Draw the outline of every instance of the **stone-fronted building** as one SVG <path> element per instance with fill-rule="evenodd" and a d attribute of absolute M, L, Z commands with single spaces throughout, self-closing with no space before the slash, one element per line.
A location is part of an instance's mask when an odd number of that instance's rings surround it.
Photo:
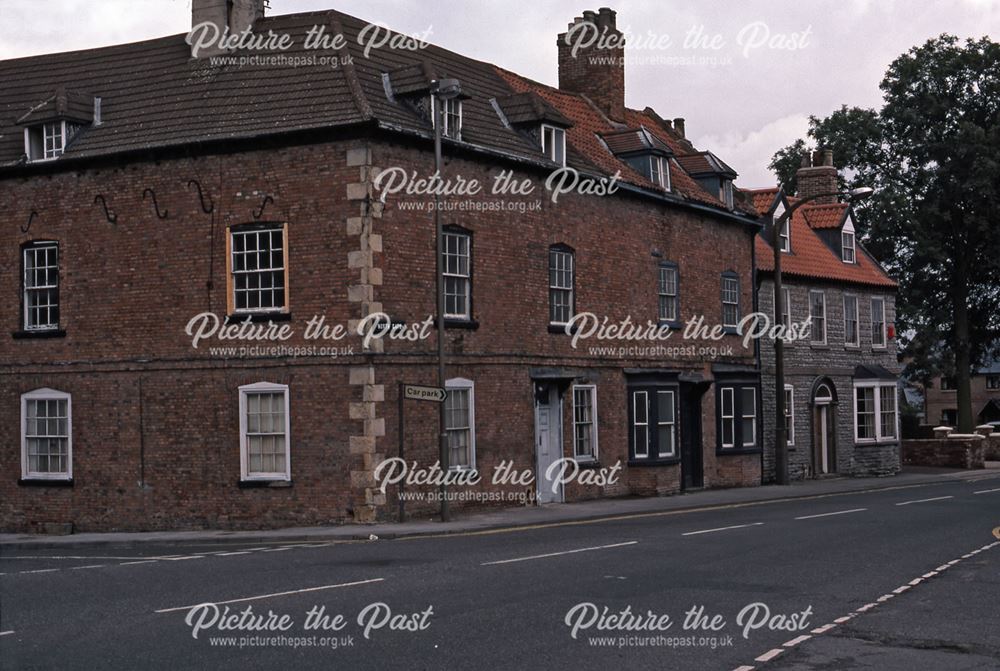
<path fill-rule="evenodd" d="M 773 246 L 775 238 L 782 251 L 783 324 L 808 326 L 808 337 L 784 345 L 785 396 L 789 475 L 793 480 L 833 475 L 880 476 L 895 474 L 900 469 L 898 365 L 894 329 L 896 284 L 859 242 L 852 206 L 824 196 L 795 209 L 788 225 L 775 236 L 775 221 L 797 200 L 778 189 L 746 191 L 767 224 L 757 241 L 758 307 L 761 312 L 774 316 Z M 837 176 L 829 150 L 807 157 L 797 175 L 800 197 L 838 191 Z M 772 341 L 760 341 L 763 407 L 775 408 L 775 354 Z M 764 440 L 764 482 L 775 479 L 775 419 L 773 411 L 763 414 Z"/>
<path fill-rule="evenodd" d="M 193 0 L 193 22 L 291 36 L 292 47 L 278 54 L 205 50 L 195 55 L 183 35 L 103 48 L 0 62 L 0 205 L 9 222 L 0 235 L 0 290 L 5 338 L 0 339 L 0 529 L 24 531 L 55 523 L 85 531 L 217 527 L 237 528 L 375 520 L 395 515 L 397 487 L 380 488 L 375 469 L 400 451 L 424 469 L 438 459 L 438 407 L 406 400 L 404 426 L 398 412 L 401 383 L 436 384 L 436 332 L 419 326 L 435 313 L 435 231 L 432 196 L 388 191 L 376 178 L 392 167 L 426 179 L 435 172 L 430 91 L 435 80 L 458 78 L 462 93 L 444 105 L 444 178 L 477 180 L 487 187 L 478 193 L 442 197 L 445 232 L 447 434 L 452 468 L 485 475 L 455 506 L 674 493 L 687 488 L 759 485 L 761 478 L 760 398 L 756 356 L 731 327 L 753 308 L 753 259 L 758 213 L 728 201 L 733 173 L 691 177 L 678 158 L 703 154 L 685 136 L 684 121 L 626 107 L 621 43 L 610 56 L 559 46 L 560 87 L 548 86 L 432 45 L 364 49 L 366 22 L 331 10 L 265 18 L 263 0 Z M 594 340 L 574 344 L 565 323 L 584 311 L 606 319 L 677 328 L 693 315 L 728 327 L 718 355 Z M 205 322 L 289 329 L 287 339 L 256 341 L 191 337 Z M 555 202 L 542 184 L 565 167 L 597 184 L 617 180 L 613 194 L 566 193 Z M 551 488 L 545 473 L 561 457 L 589 473 L 622 465 L 618 479 Z M 413 336 L 366 341 L 353 331 L 361 321 L 383 314 Z M 503 464 L 538 476 L 533 483 L 491 483 L 490 475 Z M 305 35 L 318 26 L 344 41 L 319 51 L 304 48 Z M 305 337 L 315 317 L 348 331 L 339 340 Z M 604 8 L 577 18 L 617 33 L 615 12 Z M 496 179 L 534 185 L 531 194 L 490 193 Z M 431 499 L 408 502 L 409 512 L 431 514 L 439 505 Z M 407 494 L 436 492 L 434 485 L 409 487 Z M 592 350 L 590 345 L 634 345 Z"/>

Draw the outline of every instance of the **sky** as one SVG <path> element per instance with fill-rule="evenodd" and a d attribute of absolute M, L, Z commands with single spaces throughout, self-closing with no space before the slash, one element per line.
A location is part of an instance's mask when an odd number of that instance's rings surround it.
<path fill-rule="evenodd" d="M 476 59 L 491 62 L 547 84 L 557 85 L 556 38 L 581 11 L 607 5 L 618 12 L 618 28 L 626 33 L 626 105 L 640 109 L 650 106 L 665 118 L 685 117 L 687 134 L 699 149 L 710 149 L 740 173 L 737 184 L 744 187 L 772 186 L 776 178 L 766 169 L 773 152 L 805 135 L 810 115 L 825 116 L 842 105 L 880 107 L 879 83 L 892 60 L 908 49 L 944 32 L 966 37 L 1000 39 L 1000 0 L 619 0 L 485 1 L 433 0 L 270 0 L 269 16 L 332 8 L 410 34 L 429 34 L 428 41 Z M 0 0 L 0 59 L 103 46 L 186 32 L 190 27 L 190 0 Z"/>

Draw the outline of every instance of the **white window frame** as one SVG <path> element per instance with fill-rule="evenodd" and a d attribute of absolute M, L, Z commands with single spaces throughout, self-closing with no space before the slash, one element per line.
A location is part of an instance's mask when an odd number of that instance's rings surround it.
<path fill-rule="evenodd" d="M 734 186 L 732 180 L 722 178 L 720 188 L 720 198 L 727 208 L 732 209 L 734 202 Z"/>
<path fill-rule="evenodd" d="M 895 443 L 899 441 L 900 430 L 899 417 L 899 407 L 898 388 L 895 382 L 874 380 L 870 381 L 858 381 L 854 382 L 853 403 L 853 419 L 855 443 L 866 444 Z M 863 389 L 873 389 L 873 403 L 874 415 L 873 419 L 875 434 L 875 438 L 859 438 L 858 406 L 859 391 Z M 887 389 L 894 397 L 894 436 L 883 436 L 882 427 L 882 395 Z"/>
<path fill-rule="evenodd" d="M 552 161 L 562 166 L 566 166 L 566 134 L 565 129 L 546 124 L 541 124 L 541 138 L 542 152 Z"/>
<path fill-rule="evenodd" d="M 21 446 L 21 476 L 23 480 L 54 480 L 58 481 L 71 480 L 73 476 L 72 441 L 72 403 L 71 394 L 48 388 L 40 388 L 21 395 L 21 422 L 20 426 Z M 27 423 L 27 406 L 29 401 L 37 401 L 40 400 L 66 400 L 66 409 L 67 433 L 66 437 L 67 443 L 66 461 L 67 465 L 65 472 L 38 472 L 29 470 Z"/>
<path fill-rule="evenodd" d="M 632 419 L 631 428 L 633 436 L 632 440 L 633 446 L 633 456 L 637 459 L 648 459 L 650 451 L 649 394 L 647 390 L 635 390 L 630 393 L 632 393 Z M 641 454 L 639 451 L 639 446 L 636 437 L 636 429 L 640 426 L 645 428 L 646 441 Z M 642 406 L 645 418 L 644 422 L 638 422 L 637 417 L 637 411 L 640 406 L 639 399 L 640 394 L 642 397 Z"/>
<path fill-rule="evenodd" d="M 264 382 L 239 386 L 239 413 L 241 481 L 291 481 L 290 460 L 291 445 L 290 424 L 290 397 L 288 385 Z M 249 473 L 249 446 L 247 430 L 247 401 L 248 395 L 253 393 L 282 393 L 284 397 L 284 424 L 285 468 L 283 472 L 269 472 Z"/>
<path fill-rule="evenodd" d="M 809 295 L 809 305 L 810 327 L 811 332 L 810 337 L 811 344 L 818 345 L 827 345 L 827 333 L 828 329 L 827 322 L 827 317 L 826 300 L 825 292 L 820 290 L 810 290 Z M 819 295 L 822 299 L 823 314 L 822 315 L 823 326 L 822 339 L 817 339 L 814 327 L 815 316 L 813 312 L 813 295 Z"/>
<path fill-rule="evenodd" d="M 658 292 L 658 321 L 676 322 L 680 320 L 679 301 L 679 286 L 680 282 L 679 269 L 677 265 L 673 263 L 663 263 L 658 266 L 657 288 Z M 672 292 L 669 291 L 670 288 L 665 281 L 665 273 L 673 273 L 673 283 Z M 664 306 L 669 304 L 672 308 L 673 316 L 669 317 L 664 315 Z"/>
<path fill-rule="evenodd" d="M 466 232 L 450 230 L 445 230 L 443 234 L 444 242 L 443 251 L 445 258 L 442 267 L 442 273 L 445 279 L 445 287 L 447 292 L 447 278 L 453 278 L 464 286 L 464 312 L 447 312 L 448 300 L 445 296 L 445 317 L 449 318 L 466 320 L 471 319 L 471 304 L 472 300 L 471 291 L 472 260 L 471 251 L 471 235 Z M 466 273 L 454 272 L 448 272 L 448 265 L 449 256 L 460 260 L 463 255 L 465 259 L 466 265 Z M 450 238 L 456 238 L 458 253 L 450 255 L 448 242 Z M 465 251 L 464 256 L 461 251 L 463 243 Z M 460 294 L 450 294 L 456 296 Z"/>
<path fill-rule="evenodd" d="M 288 228 L 287 223 L 274 222 L 260 227 L 252 226 L 245 227 L 239 226 L 232 226 L 227 229 L 227 299 L 230 314 L 254 314 L 285 313 L 289 312 L 289 271 Z M 281 267 L 270 266 L 266 269 L 257 268 L 253 270 L 245 270 L 237 271 L 235 261 L 237 253 L 235 243 L 236 236 L 248 236 L 252 234 L 259 234 L 264 232 L 273 233 L 277 232 L 281 235 L 282 253 Z M 237 275 L 247 275 L 254 273 L 278 272 L 282 272 L 282 305 L 266 307 L 237 307 Z M 262 291 L 259 287 L 251 291 Z"/>
<path fill-rule="evenodd" d="M 459 390 L 467 390 L 469 397 L 469 411 L 468 420 L 469 442 L 469 464 L 465 465 L 455 465 L 450 463 L 450 451 L 449 454 L 449 470 L 468 470 L 472 471 L 476 470 L 476 433 L 475 410 L 475 383 L 471 379 L 463 378 L 453 378 L 446 380 L 445 385 L 446 391 Z"/>
<path fill-rule="evenodd" d="M 856 234 L 851 220 L 849 217 L 841 231 L 842 239 L 842 261 L 847 264 L 855 264 L 857 259 L 856 244 Z"/>
<path fill-rule="evenodd" d="M 735 386 L 727 386 L 720 389 L 720 406 L 719 413 L 721 421 L 719 428 L 720 433 L 719 442 L 722 448 L 731 448 L 735 447 L 736 424 L 735 405 Z M 724 437 L 725 433 L 722 426 L 728 421 L 731 425 L 731 442 L 726 442 Z M 727 392 L 729 397 L 729 414 L 726 413 L 726 400 Z"/>
<path fill-rule="evenodd" d="M 593 384 L 573 385 L 573 440 L 574 458 L 580 462 L 590 462 L 598 460 L 598 427 L 597 404 L 597 387 Z M 587 391 L 590 395 L 590 435 L 592 450 L 592 455 L 580 454 L 577 449 L 577 426 L 584 424 L 577 421 L 577 409 L 578 407 L 576 391 Z"/>
<path fill-rule="evenodd" d="M 457 98 L 443 99 L 444 105 L 443 113 L 444 121 L 441 131 L 443 136 L 456 140 L 461 140 L 461 130 L 463 121 L 462 112 L 462 101 Z M 432 128 L 436 126 L 438 118 L 437 109 L 437 101 L 439 100 L 437 96 L 431 96 L 431 106 Z M 450 117 L 456 117 L 458 121 L 458 128 L 453 130 L 451 121 L 449 121 Z M 453 111 L 448 110 L 451 107 L 455 107 Z"/>
<path fill-rule="evenodd" d="M 658 389 L 656 392 L 657 406 L 656 404 L 657 416 L 657 436 L 656 440 L 657 446 L 657 458 L 664 459 L 677 458 L 677 416 L 676 393 L 674 389 Z M 672 421 L 666 422 L 660 417 L 659 406 L 660 393 L 669 395 L 671 411 L 672 411 Z M 671 451 L 664 453 L 662 443 L 661 445 L 659 432 L 660 428 L 665 426 L 670 428 L 671 442 Z"/>
<path fill-rule="evenodd" d="M 549 303 L 549 324 L 556 326 L 563 326 L 573 318 L 575 311 L 575 252 L 568 249 L 556 247 L 550 247 L 548 251 Z M 568 319 L 561 321 L 553 320 L 555 304 L 552 298 L 552 291 L 564 292 L 568 297 Z M 556 263 L 555 272 L 560 273 L 569 273 L 569 286 L 564 286 L 552 283 L 552 278 L 554 255 L 568 259 L 568 263 L 561 270 Z"/>
<path fill-rule="evenodd" d="M 725 328 L 736 328 L 739 324 L 741 318 L 740 301 L 740 281 L 738 276 L 727 274 L 723 274 L 721 278 L 722 321 Z M 726 321 L 726 305 L 734 305 L 736 315 L 735 320 L 731 323 Z M 727 300 L 727 294 L 735 294 L 735 300 Z M 729 282 L 734 283 L 735 288 L 726 288 Z"/>
<path fill-rule="evenodd" d="M 856 348 L 860 347 L 860 302 L 858 296 L 851 294 L 844 294 L 843 299 L 844 323 L 844 334 L 845 346 L 851 348 Z M 848 322 L 849 321 L 848 308 L 849 299 L 852 299 L 854 303 L 854 312 L 853 316 L 854 326 L 854 341 L 848 341 Z"/>
<path fill-rule="evenodd" d="M 741 434 L 743 429 L 743 420 L 752 419 L 752 430 L 751 441 L 747 442 L 745 434 L 742 437 L 742 448 L 753 448 L 757 446 L 757 413 L 757 391 L 755 387 L 749 386 L 740 386 L 739 388 L 741 395 Z M 745 397 L 744 395 L 746 391 L 750 391 L 753 399 L 752 410 L 751 414 L 747 414 L 747 410 L 744 406 L 743 401 Z"/>
<path fill-rule="evenodd" d="M 887 349 L 887 343 L 888 339 L 887 335 L 886 312 L 886 299 L 883 297 L 873 296 L 870 301 L 871 313 L 872 345 L 873 349 Z M 876 330 L 876 313 L 875 306 L 876 302 L 881 302 L 880 319 L 881 328 L 878 331 L 881 337 L 881 343 L 877 342 L 875 338 Z"/>
<path fill-rule="evenodd" d="M 29 291 L 47 291 L 54 290 L 55 296 L 55 303 L 48 303 L 47 306 L 50 310 L 54 306 L 58 314 L 60 308 L 59 281 L 59 243 L 55 241 L 40 241 L 34 244 L 27 244 L 22 249 L 22 265 L 23 269 L 22 286 L 22 301 L 23 311 L 22 326 L 25 331 L 44 331 L 57 330 L 59 326 L 59 318 L 54 322 L 50 321 L 44 324 L 30 325 L 30 312 Z M 28 270 L 28 254 L 43 250 L 48 251 L 50 248 L 55 250 L 56 260 L 55 264 L 56 278 L 55 284 L 29 285 Z"/>
<path fill-rule="evenodd" d="M 790 233 L 790 218 L 785 220 L 784 224 L 778 232 L 780 251 L 787 253 L 791 252 Z M 773 225 L 777 230 L 777 224 L 785 211 L 784 204 L 779 202 L 772 216 Z"/>
<path fill-rule="evenodd" d="M 671 180 L 669 166 L 669 160 L 664 157 L 656 155 L 649 156 L 651 181 L 658 186 L 668 191 L 671 191 Z"/>
<path fill-rule="evenodd" d="M 787 384 L 784 386 L 785 396 L 784 408 L 787 419 L 786 444 L 789 446 L 795 446 L 795 416 L 794 393 L 794 386 Z"/>
<path fill-rule="evenodd" d="M 63 155 L 70 140 L 79 132 L 81 124 L 64 120 L 45 122 L 24 128 L 24 152 L 30 162 L 39 162 L 54 161 Z M 41 149 L 41 155 L 36 155 L 32 150 L 32 133 L 36 133 L 39 140 L 38 145 Z M 58 127 L 59 145 L 53 144 L 52 150 L 48 150 L 48 138 L 56 138 L 55 128 Z"/>

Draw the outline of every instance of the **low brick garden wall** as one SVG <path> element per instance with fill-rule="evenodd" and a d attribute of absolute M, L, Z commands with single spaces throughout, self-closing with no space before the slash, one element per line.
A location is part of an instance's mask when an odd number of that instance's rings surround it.
<path fill-rule="evenodd" d="M 1000 442 L 1000 435 L 995 436 L 998 440 L 994 442 L 993 437 L 980 434 L 954 434 L 949 427 L 940 427 L 934 430 L 936 437 L 932 439 L 910 440 L 902 441 L 901 451 L 902 461 L 906 465 L 961 468 L 966 469 L 984 469 L 987 453 Z"/>

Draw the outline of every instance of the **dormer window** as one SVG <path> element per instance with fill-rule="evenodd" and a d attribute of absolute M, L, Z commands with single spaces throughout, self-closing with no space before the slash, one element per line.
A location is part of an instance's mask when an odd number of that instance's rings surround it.
<path fill-rule="evenodd" d="M 659 156 L 649 156 L 651 181 L 662 188 L 669 191 L 671 187 L 669 167 L 668 161 L 665 157 Z"/>
<path fill-rule="evenodd" d="M 730 180 L 722 180 L 720 186 L 720 200 L 725 204 L 727 208 L 732 209 L 734 202 L 733 182 Z"/>
<path fill-rule="evenodd" d="M 856 244 L 854 226 L 849 218 L 842 229 L 842 259 L 844 263 L 852 264 L 856 263 Z"/>
<path fill-rule="evenodd" d="M 566 166 L 566 145 L 565 130 L 544 124 L 541 127 L 541 136 L 542 150 L 543 154 L 552 161 L 562 166 Z"/>
<path fill-rule="evenodd" d="M 81 125 L 72 121 L 58 120 L 29 127 L 25 129 L 25 152 L 30 161 L 54 160 L 63 154 L 67 145 L 80 129 Z"/>
<path fill-rule="evenodd" d="M 431 109 L 432 125 L 437 124 L 438 114 L 436 106 L 439 102 L 443 105 L 443 118 L 442 135 L 459 141 L 461 134 L 461 100 L 456 98 L 440 100 L 435 96 L 431 96 Z"/>
<path fill-rule="evenodd" d="M 791 247 L 790 240 L 790 218 L 784 220 L 778 233 L 780 251 L 785 252 L 790 252 Z M 777 224 L 784 214 L 785 210 L 783 205 L 779 203 L 773 214 L 773 221 Z"/>

